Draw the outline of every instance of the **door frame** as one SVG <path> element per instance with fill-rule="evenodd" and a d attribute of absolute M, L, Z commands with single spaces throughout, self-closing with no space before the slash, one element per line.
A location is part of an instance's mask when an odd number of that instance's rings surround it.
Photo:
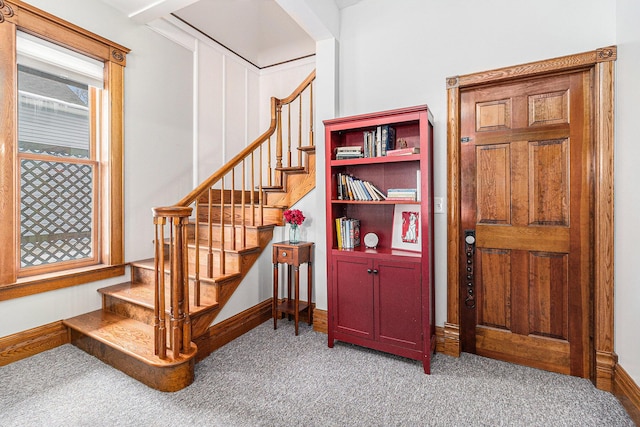
<path fill-rule="evenodd" d="M 460 146 L 460 101 L 461 89 L 467 89 L 482 85 L 523 80 L 545 75 L 576 70 L 591 70 L 593 95 L 594 185 L 594 247 L 599 248 L 593 255 L 593 314 L 592 329 L 594 353 L 592 358 L 594 366 L 590 367 L 591 380 L 599 390 L 612 391 L 617 357 L 614 351 L 614 256 L 613 252 L 614 220 L 613 186 L 614 168 L 614 68 L 617 57 L 617 46 L 610 46 L 592 51 L 482 72 L 446 78 L 447 96 L 447 208 L 447 320 L 444 325 L 444 354 L 458 357 L 461 351 L 460 334 L 459 262 L 461 249 L 460 222 L 461 215 L 460 174 L 461 155 Z"/>

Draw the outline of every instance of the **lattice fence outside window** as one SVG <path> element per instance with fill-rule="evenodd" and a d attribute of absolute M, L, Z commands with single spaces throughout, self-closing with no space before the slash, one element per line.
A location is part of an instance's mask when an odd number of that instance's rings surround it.
<path fill-rule="evenodd" d="M 21 256 L 21 268 L 93 257 L 92 235 L 93 227 L 93 167 L 88 164 L 42 161 L 29 159 L 21 160 L 21 240 L 20 244 Z"/>

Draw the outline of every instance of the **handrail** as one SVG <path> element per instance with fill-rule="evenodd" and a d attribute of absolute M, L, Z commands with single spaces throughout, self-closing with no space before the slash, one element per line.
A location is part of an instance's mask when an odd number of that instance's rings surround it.
<path fill-rule="evenodd" d="M 301 150 L 293 159 L 291 155 L 293 133 L 296 132 L 297 142 L 296 148 L 313 147 L 313 83 L 316 74 L 314 70 L 290 95 L 282 99 L 272 97 L 270 101 L 271 111 L 270 125 L 267 130 L 173 206 L 154 208 L 155 240 L 155 291 L 154 316 L 155 354 L 162 358 L 177 358 L 190 349 L 191 331 L 189 294 L 193 295 L 193 305 L 201 306 L 201 286 L 204 277 L 211 280 L 233 273 L 228 271 L 225 259 L 227 250 L 247 246 L 247 227 L 264 225 L 267 190 L 282 187 L 284 170 L 288 169 L 303 170 Z M 303 95 L 308 91 L 308 124 L 303 121 Z M 292 102 L 298 101 L 298 123 L 291 122 Z M 169 329 L 165 319 L 165 294 L 170 296 Z M 308 139 L 303 141 L 303 127 L 308 127 Z M 283 124 L 282 106 L 288 110 Z M 283 167 L 282 160 L 286 152 L 287 165 Z M 287 146 L 283 148 L 283 137 L 286 133 Z M 206 251 L 206 256 L 200 257 L 200 251 Z M 235 177 L 238 172 L 241 176 L 240 181 Z M 196 217 L 189 221 L 192 212 Z M 170 291 L 165 292 L 165 283 Z M 276 160 L 272 168 L 272 158 Z M 282 203 L 278 203 L 279 208 L 283 208 Z M 274 134 L 276 141 L 272 143 Z M 190 292 L 190 282 L 193 288 Z"/>

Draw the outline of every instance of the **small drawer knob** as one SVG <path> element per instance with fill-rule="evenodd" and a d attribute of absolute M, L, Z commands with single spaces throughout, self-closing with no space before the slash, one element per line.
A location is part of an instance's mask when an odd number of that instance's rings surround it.
<path fill-rule="evenodd" d="M 281 255 L 286 257 L 287 256 L 287 252 L 285 251 L 284 251 L 281 253 L 283 254 Z"/>

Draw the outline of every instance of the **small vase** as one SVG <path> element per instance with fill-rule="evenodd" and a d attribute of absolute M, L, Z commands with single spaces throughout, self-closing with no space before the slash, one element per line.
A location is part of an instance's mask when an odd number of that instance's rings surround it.
<path fill-rule="evenodd" d="M 294 244 L 295 244 L 299 243 L 300 239 L 300 229 L 298 225 L 296 224 L 290 224 L 289 231 L 289 243 Z"/>

